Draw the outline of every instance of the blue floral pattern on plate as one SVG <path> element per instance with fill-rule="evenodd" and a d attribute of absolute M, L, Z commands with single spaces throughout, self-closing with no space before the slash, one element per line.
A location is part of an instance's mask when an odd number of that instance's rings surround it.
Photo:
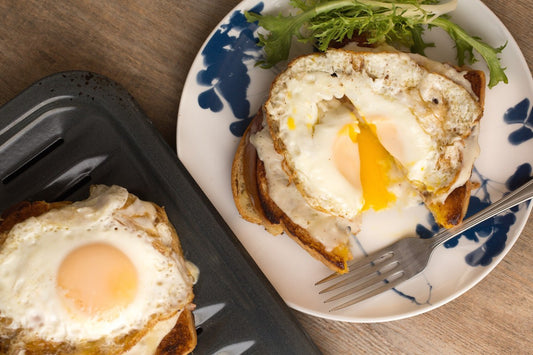
<path fill-rule="evenodd" d="M 227 188 L 231 161 L 224 159 L 213 159 L 213 151 L 219 150 L 227 157 L 232 156 L 238 140 L 268 93 L 268 85 L 280 68 L 262 69 L 254 66 L 256 60 L 262 57 L 262 49 L 256 46 L 258 25 L 246 22 L 243 10 L 276 13 L 284 10 L 288 0 L 273 3 L 244 0 L 236 9 L 227 15 L 208 39 L 192 65 L 191 74 L 184 87 L 178 122 L 178 155 L 186 167 L 235 233 L 238 238 L 287 303 L 294 308 L 320 317 L 352 321 L 383 321 L 403 318 L 422 313 L 448 301 L 482 279 L 502 258 L 516 239 L 528 210 L 522 205 L 498 216 L 446 243 L 443 252 L 435 255 L 437 260 L 423 275 L 380 299 L 337 314 L 327 313 L 318 295 L 313 295 L 312 283 L 321 272 L 329 272 L 309 258 L 294 257 L 292 262 L 265 257 L 265 253 L 276 254 L 281 249 L 292 248 L 291 240 L 284 238 L 270 238 L 266 232 L 236 217 L 231 194 L 220 194 L 222 190 Z M 490 140 L 490 147 L 482 146 L 482 153 L 474 171 L 474 178 L 481 186 L 472 193 L 468 215 L 477 212 L 508 191 L 513 190 L 532 177 L 533 115 L 531 108 L 533 97 L 532 82 L 527 67 L 519 61 L 508 67 L 509 85 L 486 91 L 486 114 L 483 120 L 484 137 Z M 469 24 L 483 33 L 502 26 L 493 14 L 478 0 L 466 0 L 460 3 L 462 15 L 473 12 L 484 13 L 483 21 L 464 15 Z M 433 219 L 423 206 L 418 218 L 408 228 L 423 238 L 429 237 L 438 229 Z M 502 54 L 508 64 L 522 54 L 512 40 Z M 360 249 L 376 247 L 364 239 Z M 390 305 L 384 308 L 379 305 L 381 299 Z M 494 31 L 503 35 L 503 42 L 507 39 L 505 31 Z M 442 273 L 442 262 L 446 263 L 447 273 Z M 306 279 L 308 274 L 313 274 L 313 280 Z"/>
<path fill-rule="evenodd" d="M 475 242 L 479 242 L 481 238 L 486 239 L 485 243 L 465 257 L 466 263 L 471 266 L 486 266 L 490 264 L 493 257 L 497 256 L 504 250 L 508 232 L 510 228 L 516 221 L 515 213 L 519 210 L 520 206 L 516 206 L 503 214 L 493 217 L 464 233 L 448 241 L 443 245 L 447 248 L 452 248 L 457 246 L 461 237 Z M 487 207 L 492 203 L 487 187 L 490 180 L 481 176 L 475 169 L 473 175 L 477 175 L 481 185 L 477 192 L 471 196 L 467 213 L 465 219 Z M 505 183 L 507 190 L 512 191 L 531 179 L 531 164 L 525 163 L 517 168 L 515 172 Z M 439 230 L 438 226 L 435 222 L 431 214 L 428 214 L 428 221 L 429 227 L 419 224 L 416 228 L 416 234 L 423 238 L 429 238 Z"/>
<path fill-rule="evenodd" d="M 519 126 L 514 132 L 509 135 L 508 139 L 510 143 L 514 145 L 518 145 L 528 140 L 533 138 L 533 109 L 528 113 L 530 106 L 530 102 L 528 98 L 525 98 L 513 107 L 509 108 L 504 115 L 504 121 L 509 124 L 518 124 Z"/>
<path fill-rule="evenodd" d="M 222 98 L 228 103 L 237 121 L 230 124 L 230 131 L 234 136 L 241 137 L 253 116 L 250 116 L 250 104 L 246 97 L 247 92 L 250 82 L 246 60 L 258 60 L 262 52 L 257 45 L 257 39 L 254 35 L 258 25 L 248 23 L 243 13 L 236 10 L 230 17 L 229 22 L 220 27 L 209 40 L 201 53 L 204 59 L 205 69 L 197 73 L 197 84 L 210 87 L 198 96 L 198 103 L 200 107 L 216 112 L 220 112 L 224 106 Z M 261 2 L 250 11 L 259 12 L 264 8 Z M 234 36 L 235 31 L 239 36 Z"/>

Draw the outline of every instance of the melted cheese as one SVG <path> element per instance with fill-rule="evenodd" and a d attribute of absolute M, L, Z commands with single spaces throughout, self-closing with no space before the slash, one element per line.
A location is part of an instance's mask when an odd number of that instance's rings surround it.
<path fill-rule="evenodd" d="M 333 216 L 329 214 L 318 211 L 310 207 L 295 186 L 291 183 L 282 168 L 282 156 L 277 153 L 274 148 L 272 139 L 269 133 L 268 129 L 264 129 L 250 137 L 250 142 L 255 146 L 259 158 L 264 162 L 268 184 L 269 194 L 271 198 L 286 215 L 295 223 L 306 229 L 317 241 L 324 245 L 326 251 L 331 251 L 340 244 L 349 243 L 349 235 L 359 230 L 359 223 L 356 221 L 351 221 Z"/>

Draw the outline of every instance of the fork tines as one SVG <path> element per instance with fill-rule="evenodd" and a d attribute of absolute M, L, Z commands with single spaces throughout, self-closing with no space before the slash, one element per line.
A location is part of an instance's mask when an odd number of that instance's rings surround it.
<path fill-rule="evenodd" d="M 343 275 L 334 274 L 316 283 L 317 285 L 336 280 L 336 283 L 320 291 L 321 294 L 337 290 L 341 292 L 325 301 L 330 302 L 351 296 L 350 300 L 329 310 L 331 311 L 338 310 L 349 306 L 386 291 L 419 274 L 425 269 L 435 248 L 472 227 L 518 204 L 533 198 L 533 180 L 530 181 L 481 211 L 469 217 L 457 226 L 447 229 L 443 229 L 428 239 L 414 237 L 403 238 L 386 248 L 376 252 L 348 266 L 350 271 Z"/>
<path fill-rule="evenodd" d="M 396 260 L 389 260 L 394 258 L 394 251 L 390 251 L 384 254 L 375 253 L 368 256 L 349 265 L 350 272 L 343 274 L 335 273 L 317 282 L 315 285 L 325 284 L 333 281 L 337 281 L 319 292 L 319 294 L 327 293 L 339 289 L 339 293 L 325 300 L 324 303 L 332 302 L 349 296 L 353 296 L 349 300 L 341 304 L 330 309 L 330 312 L 342 309 L 364 300 L 394 287 L 405 280 L 405 274 Z"/>

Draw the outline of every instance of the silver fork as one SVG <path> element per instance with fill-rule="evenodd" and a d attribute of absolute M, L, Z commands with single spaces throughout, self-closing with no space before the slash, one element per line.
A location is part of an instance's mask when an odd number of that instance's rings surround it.
<path fill-rule="evenodd" d="M 432 238 L 424 239 L 417 237 L 410 237 L 402 239 L 395 243 L 349 264 L 349 272 L 345 274 L 339 274 L 335 273 L 319 281 L 315 285 L 325 284 L 335 280 L 337 282 L 320 291 L 319 295 L 336 290 L 341 291 L 323 302 L 326 303 L 342 299 L 349 296 L 354 296 L 349 300 L 329 310 L 330 312 L 345 308 L 391 289 L 422 272 L 426 267 L 433 251 L 440 245 L 476 225 L 514 206 L 533 198 L 533 180 L 530 181 L 479 212 L 464 220 L 460 225 L 439 231 Z"/>

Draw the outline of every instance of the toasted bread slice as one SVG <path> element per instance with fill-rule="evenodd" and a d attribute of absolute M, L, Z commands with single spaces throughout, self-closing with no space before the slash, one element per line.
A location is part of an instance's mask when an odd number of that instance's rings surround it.
<path fill-rule="evenodd" d="M 352 258 L 348 243 L 339 244 L 332 250 L 327 250 L 323 244 L 316 240 L 307 229 L 296 223 L 282 211 L 274 201 L 270 197 L 268 189 L 268 183 L 263 162 L 258 159 L 257 164 L 257 178 L 259 189 L 259 196 L 261 201 L 261 205 L 270 223 L 276 224 L 282 226 L 287 235 L 295 241 L 312 256 L 326 265 L 331 269 L 339 273 L 343 273 L 347 271 L 347 261 Z"/>
<path fill-rule="evenodd" d="M 319 242 L 304 228 L 290 219 L 270 197 L 264 164 L 258 157 L 255 148 L 250 142 L 250 135 L 255 133 L 262 128 L 263 113 L 259 111 L 245 132 L 239 144 L 233 161 L 231 177 L 233 197 L 238 211 L 245 220 L 264 226 L 269 233 L 276 235 L 284 232 L 310 254 L 336 272 L 343 273 L 347 271 L 347 261 L 352 258 L 348 243 L 341 244 L 332 250 L 328 250 L 324 245 Z"/>
<path fill-rule="evenodd" d="M 190 307 L 186 307 L 181 313 L 175 326 L 163 339 L 157 348 L 156 355 L 164 355 L 187 354 L 191 353 L 197 345 L 197 335 L 195 327 L 194 318 Z"/>
<path fill-rule="evenodd" d="M 181 312 L 170 332 L 164 336 L 156 350 L 156 354 L 190 354 L 197 345 L 197 335 L 193 316 L 191 312 L 195 307 L 192 301 L 192 292 L 189 302 Z M 17 224 L 31 217 L 37 217 L 49 211 L 69 205 L 70 201 L 53 202 L 37 201 L 31 202 L 23 201 L 3 211 L 0 217 L 0 249 L 5 241 L 9 231 Z M 98 342 L 93 342 L 78 348 L 72 344 L 60 343 L 49 343 L 42 340 L 36 340 L 24 344 L 24 349 L 30 353 L 60 353 L 64 354 L 93 353 L 123 353 L 119 350 L 115 351 L 110 349 L 104 344 L 102 349 Z M 12 334 L 0 334 L 0 353 L 4 354 L 18 353 L 12 346 L 13 342 L 18 341 L 16 332 Z M 132 342 L 139 341 L 139 335 L 126 335 L 119 340 L 126 348 L 130 349 Z M 174 228 L 170 228 L 173 237 L 173 251 L 182 255 L 182 250 Z M 163 208 L 152 203 L 156 210 L 160 220 L 169 223 L 168 218 Z M 159 336 L 150 331 L 141 334 L 141 338 L 146 337 Z M 126 206 L 134 201 L 136 197 L 130 194 Z M 0 326 L 3 322 L 0 318 Z"/>
<path fill-rule="evenodd" d="M 258 159 L 256 149 L 250 142 L 250 135 L 261 129 L 263 116 L 260 109 L 245 131 L 240 141 L 235 154 L 232 166 L 231 175 L 231 186 L 235 204 L 242 218 L 250 222 L 264 226 L 267 231 L 273 235 L 278 235 L 283 232 L 283 228 L 279 221 L 271 220 L 263 209 L 259 195 L 257 178 L 256 176 Z"/>

